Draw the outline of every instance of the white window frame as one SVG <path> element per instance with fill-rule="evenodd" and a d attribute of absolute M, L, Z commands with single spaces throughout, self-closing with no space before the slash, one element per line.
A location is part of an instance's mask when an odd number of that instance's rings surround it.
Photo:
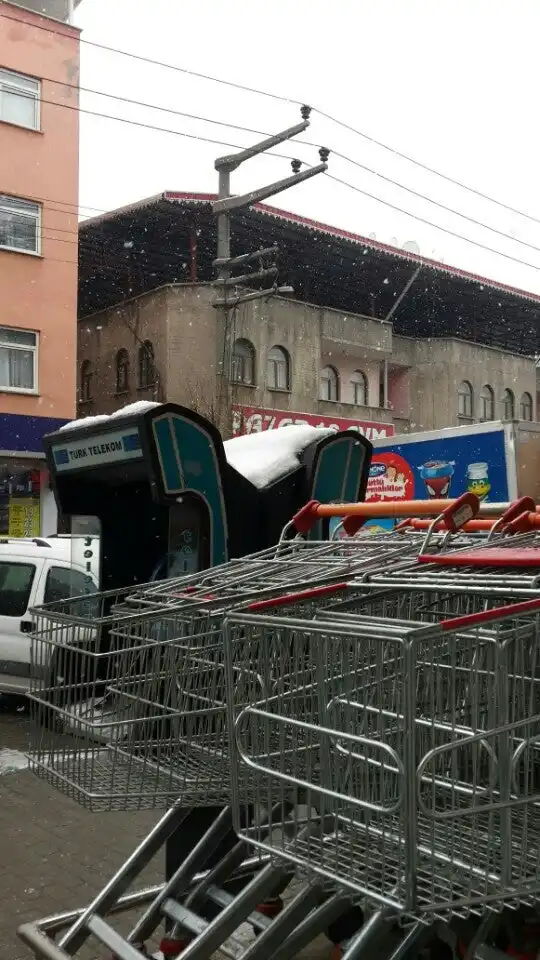
<path fill-rule="evenodd" d="M 4 91 L 16 95 L 29 97 L 34 100 L 35 116 L 35 124 L 30 126 L 26 124 L 4 119 L 2 115 L 0 102 L 0 122 L 5 123 L 25 129 L 37 132 L 41 132 L 41 81 L 34 77 L 16 72 L 12 70 L 0 66 L 0 94 Z M 28 91 L 19 81 L 31 82 L 36 85 L 35 95 L 31 95 Z"/>
<path fill-rule="evenodd" d="M 340 402 L 340 376 L 338 370 L 331 365 L 327 364 L 319 371 L 319 400 L 331 403 L 336 403 Z M 335 397 L 330 396 L 335 387 Z"/>
<path fill-rule="evenodd" d="M 33 355 L 33 380 L 34 384 L 33 388 L 26 388 L 3 386 L 0 382 L 0 395 L 3 393 L 10 393 L 30 395 L 37 395 L 39 392 L 39 333 L 38 331 L 4 325 L 0 325 L 0 348 L 19 350 L 26 352 L 32 351 Z M 33 348 L 28 345 L 17 345 L 3 340 L 3 330 L 12 330 L 23 333 L 29 334 L 33 334 L 35 338 L 35 344 Z"/>
<path fill-rule="evenodd" d="M 24 198 L 6 194 L 0 194 L 0 215 L 3 207 L 4 201 L 9 201 L 15 204 L 19 203 L 21 206 L 21 212 L 23 216 L 31 216 L 28 209 L 31 207 L 35 208 L 36 230 L 36 250 L 30 250 L 20 247 L 0 243 L 0 251 L 12 252 L 32 256 L 41 256 L 42 212 L 42 205 L 35 201 Z M 9 213 L 13 213 L 15 211 L 4 205 L 4 209 Z"/>

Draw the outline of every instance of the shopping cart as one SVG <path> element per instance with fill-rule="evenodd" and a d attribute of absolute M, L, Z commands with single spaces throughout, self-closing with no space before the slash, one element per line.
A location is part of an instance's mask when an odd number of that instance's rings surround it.
<path fill-rule="evenodd" d="M 536 770 L 540 732 L 540 599 L 434 623 L 396 623 L 357 616 L 354 623 L 328 623 L 233 612 L 227 621 L 226 657 L 229 683 L 241 663 L 264 680 L 268 665 L 285 645 L 298 662 L 295 689 L 285 685 L 246 707 L 242 696 L 230 700 L 230 722 L 235 731 L 232 784 L 236 831 L 245 841 L 308 874 L 338 883 L 364 901 L 425 922 L 535 901 L 540 889 L 540 786 Z M 246 766 L 257 779 L 259 803 L 293 806 L 294 813 L 263 838 L 257 823 L 242 816 L 248 798 L 241 793 Z"/>
<path fill-rule="evenodd" d="M 255 599 L 263 604 L 285 593 L 290 612 L 296 603 L 303 616 L 315 616 L 351 580 L 357 581 L 356 592 L 369 574 L 386 566 L 408 569 L 431 538 L 423 533 L 392 534 L 385 537 L 343 540 L 336 543 L 283 539 L 276 548 L 189 577 L 49 604 L 33 612 L 31 691 L 33 729 L 30 762 L 34 772 L 90 809 L 99 811 L 164 806 L 180 799 L 185 805 L 210 806 L 228 802 L 230 775 L 223 651 L 221 632 L 223 617 L 235 606 Z M 474 512 L 479 503 L 469 495 L 447 510 L 442 518 L 446 533 L 436 545 L 448 545 L 449 532 L 460 543 L 455 517 L 465 499 Z M 283 659 L 274 667 L 283 677 L 289 668 Z"/>
<path fill-rule="evenodd" d="M 177 951 L 187 931 L 186 957 L 206 960 L 217 947 L 237 956 L 291 958 L 349 906 L 355 894 L 332 882 L 310 880 L 273 921 L 255 908 L 277 889 L 287 886 L 295 872 L 296 864 L 268 863 L 253 857 L 242 839 L 205 873 L 208 857 L 230 827 L 230 810 L 223 810 L 167 884 L 147 896 L 146 905 L 126 940 L 104 920 L 105 914 L 131 905 L 127 885 L 182 822 L 186 806 L 230 801 L 230 737 L 227 724 L 227 694 L 221 626 L 226 613 L 254 597 L 264 604 L 284 593 L 289 610 L 311 619 L 355 576 L 360 591 L 365 577 L 385 565 L 413 565 L 426 535 L 409 531 L 378 538 L 362 538 L 330 544 L 283 540 L 276 549 L 191 577 L 85 598 L 48 606 L 35 612 L 33 700 L 36 724 L 47 722 L 35 741 L 31 761 L 36 772 L 92 809 L 120 809 L 174 804 L 91 905 L 62 923 L 70 924 L 58 947 L 44 934 L 61 922 L 51 920 L 25 927 L 21 935 L 38 955 L 55 960 L 75 955 L 89 936 L 93 936 L 124 960 L 142 956 L 137 944 L 150 938 L 165 916 L 175 924 L 168 947 Z M 236 707 L 244 697 L 244 707 L 282 690 L 294 699 L 301 667 L 305 680 L 311 652 L 309 643 L 299 662 L 296 647 L 276 646 L 264 689 L 248 663 L 232 668 Z M 301 787 L 283 809 L 281 797 L 261 797 L 258 776 L 246 768 L 238 785 L 247 803 L 247 824 L 256 821 L 259 838 L 283 828 L 284 810 L 292 811 L 293 838 L 303 841 L 302 807 L 309 799 Z M 236 944 L 226 946 L 227 939 L 245 919 L 261 934 L 246 952 Z M 377 932 L 377 922 L 367 921 L 346 955 L 352 958 Z M 294 702 L 298 718 L 313 715 L 313 685 L 319 668 L 316 663 L 309 695 Z M 253 878 L 235 898 L 228 884 L 242 872 Z M 289 776 L 294 778 L 297 762 L 289 746 L 283 753 Z M 205 913 L 209 902 L 219 915 Z M 445 542 L 446 531 L 434 543 Z"/>

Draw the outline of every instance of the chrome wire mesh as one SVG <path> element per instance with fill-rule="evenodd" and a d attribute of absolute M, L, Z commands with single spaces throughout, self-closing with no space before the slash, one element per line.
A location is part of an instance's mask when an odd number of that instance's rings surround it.
<path fill-rule="evenodd" d="M 540 722 L 539 618 L 537 614 L 505 615 L 493 623 L 448 631 L 436 625 L 356 618 L 354 623 L 307 623 L 294 619 L 233 614 L 227 619 L 227 676 L 246 663 L 266 688 L 266 694 L 246 708 L 242 697 L 230 699 L 230 721 L 235 730 L 232 783 L 237 830 L 244 839 L 305 871 L 339 882 L 367 901 L 390 905 L 399 913 L 424 919 L 481 912 L 485 907 L 533 901 L 540 889 L 540 778 L 538 762 Z M 266 837 L 245 815 L 249 802 L 265 808 L 282 803 L 281 826 Z M 286 650 L 291 667 L 288 684 L 272 682 L 269 666 Z M 244 790 L 244 769 L 251 772 L 249 796 Z"/>

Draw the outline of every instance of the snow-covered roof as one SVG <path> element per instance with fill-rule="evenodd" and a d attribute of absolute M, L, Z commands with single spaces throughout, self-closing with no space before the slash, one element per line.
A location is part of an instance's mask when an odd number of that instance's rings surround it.
<path fill-rule="evenodd" d="M 266 487 L 300 466 L 300 456 L 310 444 L 336 432 L 329 428 L 317 428 L 306 425 L 291 425 L 282 429 L 253 433 L 234 438 L 224 443 L 225 452 L 228 463 L 255 486 L 260 489 Z"/>
<path fill-rule="evenodd" d="M 60 431 L 70 431 L 82 429 L 88 429 L 98 424 L 104 424 L 124 418 L 142 414 L 160 405 L 159 403 L 150 401 L 138 401 L 123 407 L 109 415 L 100 415 L 90 416 L 71 421 L 60 427 Z"/>

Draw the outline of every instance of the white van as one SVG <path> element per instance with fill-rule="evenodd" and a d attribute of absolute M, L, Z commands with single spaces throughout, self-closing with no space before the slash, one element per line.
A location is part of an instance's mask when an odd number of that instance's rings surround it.
<path fill-rule="evenodd" d="M 93 573 L 88 571 L 83 563 L 73 559 L 71 538 L 0 538 L 0 694 L 24 695 L 28 690 L 29 681 L 32 620 L 29 611 L 35 606 L 95 592 L 98 588 Z"/>

